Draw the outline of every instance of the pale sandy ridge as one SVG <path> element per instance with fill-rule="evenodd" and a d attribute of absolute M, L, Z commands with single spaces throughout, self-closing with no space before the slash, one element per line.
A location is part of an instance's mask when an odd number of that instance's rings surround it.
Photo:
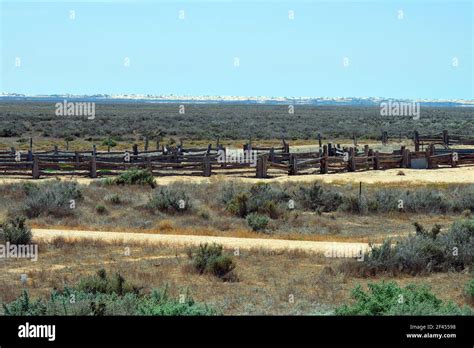
<path fill-rule="evenodd" d="M 58 237 L 77 239 L 96 239 L 104 241 L 143 242 L 181 246 L 195 246 L 204 243 L 217 243 L 222 245 L 226 248 L 237 249 L 244 249 L 291 250 L 298 250 L 317 253 L 323 253 L 329 257 L 357 257 L 360 253 L 370 249 L 367 243 L 306 241 L 302 241 L 275 239 L 243 238 L 232 237 L 210 236 L 182 235 L 158 234 L 115 232 L 91 231 L 64 230 L 44 229 L 32 229 L 34 239 L 39 239 L 48 241 Z"/>

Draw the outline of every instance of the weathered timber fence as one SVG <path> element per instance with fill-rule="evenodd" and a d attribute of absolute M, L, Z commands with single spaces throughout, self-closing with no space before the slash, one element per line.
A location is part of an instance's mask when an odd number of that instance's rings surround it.
<path fill-rule="evenodd" d="M 226 149 L 219 145 L 215 149 L 210 145 L 206 148 L 185 148 L 181 145 L 174 148 L 163 147 L 155 151 L 139 151 L 135 144 L 131 151 L 98 152 L 94 146 L 91 151 L 61 151 L 56 147 L 51 151 L 34 152 L 31 148 L 27 151 L 17 151 L 13 148 L 6 151 L 0 151 L 0 175 L 29 176 L 36 179 L 47 176 L 81 176 L 93 178 L 118 175 L 124 171 L 133 168 L 148 169 L 154 176 L 191 175 L 210 177 L 219 174 L 228 175 L 253 176 L 261 179 L 277 175 L 320 174 L 401 168 L 423 168 L 454 167 L 466 165 L 474 165 L 474 150 L 435 149 L 435 145 L 431 144 L 423 151 L 410 151 L 403 146 L 398 150 L 389 153 L 377 152 L 365 145 L 362 151 L 354 147 L 340 149 L 339 145 L 325 144 L 318 152 L 290 152 L 289 144 L 283 143 L 283 147 L 261 147 L 248 144 L 244 145 L 244 151 L 257 153 L 251 161 L 222 161 L 221 155 L 226 153 Z M 451 145 L 446 132 L 445 139 Z"/>
<path fill-rule="evenodd" d="M 474 137 L 471 137 L 463 135 L 450 135 L 446 129 L 441 134 L 433 135 L 421 135 L 415 130 L 413 140 L 415 147 L 415 151 L 419 151 L 424 149 L 427 146 L 433 145 L 437 144 L 442 145 L 446 148 L 449 148 L 450 146 L 469 145 L 474 145 Z"/>

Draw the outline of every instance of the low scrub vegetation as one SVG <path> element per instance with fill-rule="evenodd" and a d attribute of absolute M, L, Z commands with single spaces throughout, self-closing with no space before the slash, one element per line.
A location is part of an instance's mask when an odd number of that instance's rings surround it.
<path fill-rule="evenodd" d="M 465 295 L 467 301 L 470 305 L 474 305 L 474 279 L 471 279 L 471 280 L 467 282 L 464 289 Z"/>
<path fill-rule="evenodd" d="M 10 218 L 4 222 L 0 226 L 0 242 L 8 242 L 12 244 L 22 245 L 30 243 L 32 238 L 32 233 L 30 229 L 26 223 L 26 218 L 22 216 Z"/>
<path fill-rule="evenodd" d="M 78 282 L 77 289 L 84 292 L 96 294 L 96 293 L 109 294 L 116 294 L 122 296 L 128 293 L 132 293 L 139 294 L 140 288 L 134 286 L 134 285 L 127 282 L 125 280 L 119 273 L 116 273 L 111 277 L 107 275 L 105 270 L 101 269 L 95 275 L 83 278 Z"/>
<path fill-rule="evenodd" d="M 80 200 L 83 196 L 81 190 L 76 182 L 68 182 L 57 181 L 38 184 L 25 184 L 23 187 L 26 194 L 22 209 L 24 214 L 29 218 L 34 218 L 43 215 L 50 215 L 56 217 L 61 217 L 75 214 L 74 213 L 74 209 L 75 203 L 70 200 Z"/>
<path fill-rule="evenodd" d="M 224 254 L 222 245 L 214 244 L 201 244 L 198 248 L 190 249 L 188 251 L 188 255 L 192 262 L 193 269 L 200 274 L 210 274 L 224 281 L 236 281 L 237 278 L 234 272 L 235 264 L 230 256 Z"/>
<path fill-rule="evenodd" d="M 155 179 L 150 171 L 136 168 L 132 168 L 122 173 L 116 178 L 112 182 L 118 185 L 148 185 L 153 188 L 156 186 Z"/>
<path fill-rule="evenodd" d="M 340 306 L 336 310 L 336 315 L 363 315 L 367 316 L 380 315 L 472 315 L 474 312 L 470 307 L 460 307 L 451 302 L 444 302 L 433 294 L 428 286 L 410 284 L 403 288 L 399 286 L 394 282 L 382 282 L 378 283 L 368 283 L 368 291 L 364 291 L 360 285 L 356 286 L 352 291 L 351 296 L 353 304 Z"/>
<path fill-rule="evenodd" d="M 166 213 L 176 213 L 189 211 L 192 208 L 190 199 L 184 190 L 170 186 L 168 187 L 161 187 L 154 192 L 151 196 L 148 202 L 147 206 L 150 210 L 154 211 L 158 211 Z"/>
<path fill-rule="evenodd" d="M 445 128 L 452 134 L 473 134 L 472 115 L 469 108 L 453 107 L 432 107 L 422 108 L 420 120 L 415 121 L 402 118 L 389 118 L 380 116 L 380 108 L 376 106 L 363 106 L 300 105 L 294 114 L 298 121 L 288 117 L 287 105 L 225 105 L 219 104 L 197 105 L 187 105 L 186 115 L 168 116 L 176 113 L 179 105 L 171 103 L 158 104 L 140 103 L 102 103 L 97 105 L 97 113 L 100 127 L 91 127 L 88 119 L 64 119 L 60 128 L 51 114 L 49 102 L 3 102 L 0 111 L 0 137 L 26 137 L 39 134 L 45 137 L 63 138 L 70 135 L 80 139 L 93 139 L 98 142 L 109 136 L 115 140 L 126 139 L 135 140 L 137 131 L 144 133 L 155 133 L 155 137 L 162 136 L 196 140 L 206 140 L 214 142 L 217 136 L 222 140 L 247 139 L 250 131 L 253 139 L 281 139 L 283 129 L 287 139 L 307 139 L 317 144 L 317 136 L 320 132 L 324 139 L 344 138 L 349 140 L 354 134 L 379 141 L 382 129 L 388 131 L 391 137 L 401 134 L 409 136 L 415 128 L 427 134 L 440 134 Z M 157 129 L 157 125 L 166 125 L 166 129 Z M 218 119 L 220 127 L 215 127 Z M 271 116 L 271 127 L 269 122 Z"/>
<path fill-rule="evenodd" d="M 81 280 L 76 287 L 65 287 L 62 291 L 52 290 L 48 299 L 31 299 L 28 292 L 24 290 L 21 296 L 12 302 L 3 304 L 3 314 L 10 316 L 70 315 L 93 316 L 118 315 L 158 315 L 162 316 L 193 315 L 211 315 L 216 314 L 215 310 L 206 305 L 198 304 L 189 296 L 179 300 L 170 298 L 166 286 L 160 290 L 154 290 L 149 294 L 142 294 L 136 286 L 129 284 L 119 273 L 109 278 L 102 269 L 97 275 Z"/>
<path fill-rule="evenodd" d="M 265 230 L 268 224 L 269 220 L 265 215 L 255 214 L 257 213 L 252 213 L 248 215 L 247 214 L 246 220 L 249 226 L 254 231 L 260 231 Z"/>
<path fill-rule="evenodd" d="M 372 246 L 370 251 L 365 254 L 363 262 L 356 262 L 348 261 L 342 265 L 342 270 L 347 273 L 362 276 L 373 276 L 383 273 L 396 274 L 405 273 L 414 275 L 433 272 L 456 271 L 461 271 L 473 265 L 474 235 L 474 219 L 466 219 L 455 222 L 447 233 L 440 233 L 440 227 L 435 225 L 431 231 L 425 230 L 420 224 L 414 224 L 417 232 L 392 244 L 392 240 L 387 240 L 379 246 Z"/>

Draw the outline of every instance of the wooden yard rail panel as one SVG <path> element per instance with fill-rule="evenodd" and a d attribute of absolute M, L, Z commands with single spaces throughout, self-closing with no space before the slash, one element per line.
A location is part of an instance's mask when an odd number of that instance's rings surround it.
<path fill-rule="evenodd" d="M 321 173 L 398 168 L 411 168 L 412 160 L 426 159 L 428 169 L 444 166 L 474 165 L 474 155 L 469 149 L 455 150 L 443 149 L 435 151 L 433 143 L 426 143 L 427 140 L 435 140 L 450 144 L 466 140 L 462 137 L 443 132 L 442 137 L 421 136 L 415 131 L 416 145 L 430 145 L 422 151 L 410 151 L 403 146 L 397 151 L 383 153 L 372 149 L 366 144 L 361 151 L 354 147 L 341 149 L 339 144 L 335 147 L 331 144 L 324 145 L 319 151 L 290 153 L 288 143 L 281 147 L 260 147 L 247 144 L 245 148 L 262 152 L 257 157 L 256 163 L 250 165 L 247 161 L 236 163 L 219 161 L 218 153 L 212 147 L 185 149 L 181 146 L 155 151 L 138 151 L 138 147 L 134 145 L 132 151 L 121 151 L 108 152 L 98 151 L 94 145 L 91 151 L 61 151 L 56 147 L 50 151 L 35 152 L 31 150 L 21 152 L 19 157 L 14 147 L 8 151 L 0 151 L 0 175 L 31 175 L 35 178 L 54 175 L 82 175 L 94 178 L 107 175 L 117 175 L 126 170 L 133 167 L 147 169 L 155 175 L 195 175 L 210 176 L 214 174 L 238 174 L 247 175 L 253 172 L 256 177 L 261 178 L 268 177 L 268 170 L 272 169 L 272 173 L 292 175 L 314 173 L 315 169 Z M 128 152 L 130 161 L 124 158 Z M 221 145 L 217 147 L 226 151 Z"/>

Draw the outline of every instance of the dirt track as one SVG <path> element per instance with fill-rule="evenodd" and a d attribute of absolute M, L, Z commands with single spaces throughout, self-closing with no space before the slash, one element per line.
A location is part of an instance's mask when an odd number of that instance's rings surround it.
<path fill-rule="evenodd" d="M 187 177 L 178 176 L 156 177 L 156 181 L 158 185 L 166 185 L 174 182 L 199 183 L 208 183 L 214 180 L 234 180 L 252 183 L 261 181 L 270 182 L 308 182 L 319 181 L 329 183 L 358 183 L 373 184 L 377 183 L 386 184 L 420 185 L 427 184 L 474 183 L 474 167 L 459 167 L 455 168 L 442 168 L 429 170 L 423 169 L 394 169 L 374 171 L 374 170 L 350 173 L 324 174 L 326 175 L 316 174 L 310 175 L 282 176 L 265 179 L 216 176 L 210 178 L 193 176 Z M 0 179 L 0 184 L 29 181 L 38 182 L 54 179 L 54 178 L 35 180 L 28 178 L 4 177 Z M 88 184 L 97 179 L 81 178 L 73 178 L 82 184 Z M 61 177 L 62 180 L 72 180 L 67 177 Z M 405 175 L 398 175 L 401 171 Z"/>
<path fill-rule="evenodd" d="M 224 247 L 234 249 L 255 249 L 278 250 L 298 250 L 319 253 L 323 253 L 329 257 L 358 256 L 361 251 L 365 251 L 370 247 L 365 243 L 333 242 L 305 241 L 300 241 L 273 239 L 243 238 L 210 236 L 180 235 L 115 232 L 84 231 L 68 230 L 36 229 L 32 229 L 34 239 L 51 240 L 58 237 L 77 239 L 96 239 L 104 241 L 142 242 L 155 243 L 159 244 L 161 243 L 179 246 L 185 246 L 198 245 L 202 243 L 211 243 L 215 242 L 223 245 Z"/>

